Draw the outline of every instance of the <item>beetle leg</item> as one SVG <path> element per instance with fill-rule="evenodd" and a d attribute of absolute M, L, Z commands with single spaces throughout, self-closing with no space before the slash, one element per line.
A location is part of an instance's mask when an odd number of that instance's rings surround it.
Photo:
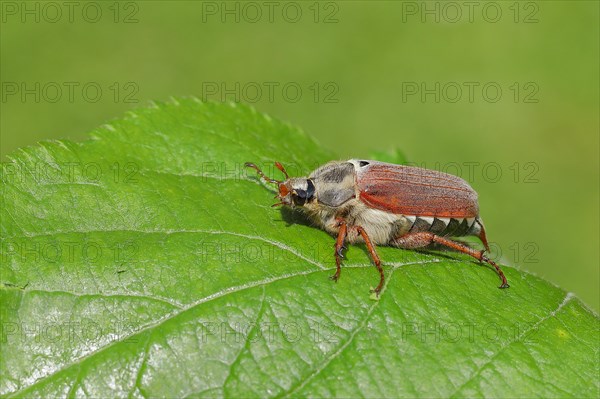
<path fill-rule="evenodd" d="M 472 248 L 464 244 L 456 242 L 446 238 L 438 236 L 430 232 L 419 232 L 415 233 L 408 233 L 391 241 L 392 244 L 405 249 L 415 249 L 425 247 L 432 243 L 436 243 L 453 249 L 471 256 L 480 261 L 486 262 L 495 268 L 498 275 L 502 282 L 501 286 L 498 288 L 508 288 L 509 285 L 505 276 L 499 266 L 485 255 L 483 250 L 479 251 Z"/>
<path fill-rule="evenodd" d="M 334 275 L 330 276 L 330 280 L 331 279 L 337 282 L 340 276 L 341 270 L 341 259 L 344 257 L 342 252 L 344 248 L 345 250 L 344 244 L 347 234 L 347 225 L 345 221 L 341 220 L 338 222 L 339 230 L 338 235 L 335 246 L 336 271 Z"/>
<path fill-rule="evenodd" d="M 384 283 L 384 272 L 381 266 L 381 262 L 376 252 L 375 247 L 372 243 L 365 230 L 361 226 L 356 226 L 356 230 L 362 237 L 366 245 L 372 259 L 380 274 L 380 281 L 377 287 L 370 292 L 374 292 L 378 297 Z"/>

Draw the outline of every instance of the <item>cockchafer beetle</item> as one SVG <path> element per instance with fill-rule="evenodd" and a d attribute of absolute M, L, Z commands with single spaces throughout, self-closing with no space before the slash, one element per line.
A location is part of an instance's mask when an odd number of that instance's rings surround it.
<path fill-rule="evenodd" d="M 501 280 L 500 288 L 509 288 L 507 280 L 499 266 L 484 254 L 489 248 L 483 223 L 479 215 L 477 194 L 466 181 L 456 176 L 427 169 L 368 160 L 351 159 L 347 161 L 332 161 L 318 168 L 307 177 L 290 178 L 285 169 L 278 161 L 274 164 L 285 176 L 285 181 L 280 181 L 267 177 L 257 165 L 248 162 L 244 166 L 252 168 L 267 182 L 277 184 L 279 203 L 272 206 L 285 205 L 292 208 L 300 207 L 318 226 L 337 237 L 335 245 L 336 273 L 329 278 L 335 281 L 340 277 L 344 243 L 365 243 L 372 259 L 380 274 L 380 282 L 373 292 L 378 296 L 384 284 L 384 275 L 380 259 L 375 250 L 375 245 L 393 246 L 405 249 L 417 249 L 436 244 L 467 254 L 494 267 Z M 486 250 L 477 250 L 446 237 L 477 236 L 483 244 Z"/>

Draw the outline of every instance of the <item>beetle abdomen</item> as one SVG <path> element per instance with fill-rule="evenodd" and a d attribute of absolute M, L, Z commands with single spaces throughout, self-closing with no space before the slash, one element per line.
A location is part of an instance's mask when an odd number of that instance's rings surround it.
<path fill-rule="evenodd" d="M 456 237 L 470 235 L 479 235 L 481 228 L 481 224 L 478 218 L 453 218 L 418 216 L 404 216 L 408 219 L 413 222 L 413 223 L 408 232 L 410 233 L 423 232 L 430 232 L 439 236 Z"/>
<path fill-rule="evenodd" d="M 467 218 L 449 218 L 437 217 L 415 216 L 404 216 L 412 225 L 407 232 L 400 232 L 390 237 L 390 244 L 394 246 L 394 241 L 398 238 L 406 234 L 424 232 L 430 232 L 441 237 L 450 237 L 475 236 L 479 238 L 488 252 L 489 248 L 483 223 L 479 217 Z"/>

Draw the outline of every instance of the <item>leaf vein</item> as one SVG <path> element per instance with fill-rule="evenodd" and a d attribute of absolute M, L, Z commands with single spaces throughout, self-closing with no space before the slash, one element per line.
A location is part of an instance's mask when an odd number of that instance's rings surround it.
<path fill-rule="evenodd" d="M 198 306 L 231 294 L 262 286 L 279 281 L 322 272 L 322 270 L 307 270 L 309 271 L 298 272 L 276 277 L 228 288 L 200 299 L 190 304 L 182 309 L 140 329 L 128 335 L 118 338 L 109 344 L 90 353 L 82 357 L 60 369 L 38 380 L 25 389 L 29 389 L 42 383 L 47 380 L 68 370 L 72 367 L 76 366 L 102 352 L 109 349 L 118 344 L 159 326 L 194 309 Z M 409 266 L 415 264 L 423 264 L 429 262 L 404 263 L 400 266 Z M 355 268 L 362 267 L 372 267 L 372 265 L 368 264 L 363 266 L 354 265 Z M 7 393 L 12 396 L 18 392 Z M 387 283 L 382 292 L 383 293 L 387 287 Z M 335 268 L 330 268 L 329 271 Z"/>
<path fill-rule="evenodd" d="M 522 338 L 526 337 L 528 333 L 538 328 L 544 322 L 557 314 L 574 296 L 572 293 L 568 293 L 563 300 L 554 311 L 552 311 L 546 316 L 537 321 L 534 325 L 525 330 L 514 339 L 504 345 L 492 356 L 485 362 L 462 384 L 452 393 L 447 397 L 453 397 L 466 385 L 473 380 L 502 353 L 510 346 L 515 343 L 520 341 Z"/>
<path fill-rule="evenodd" d="M 330 365 L 332 361 L 339 357 L 352 342 L 356 336 L 366 325 L 380 301 L 379 299 L 372 304 L 363 320 L 360 324 L 350 335 L 347 341 L 339 347 L 339 349 L 323 361 L 320 366 L 303 381 L 290 389 L 285 395 L 285 397 L 289 397 L 295 392 L 301 389 Z M 394 272 L 395 268 L 393 268 L 386 280 L 386 283 L 379 295 L 383 295 L 386 290 L 390 280 Z"/>

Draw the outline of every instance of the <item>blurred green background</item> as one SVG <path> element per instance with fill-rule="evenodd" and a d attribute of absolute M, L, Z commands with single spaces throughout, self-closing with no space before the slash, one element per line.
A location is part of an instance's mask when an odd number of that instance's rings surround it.
<path fill-rule="evenodd" d="M 481 209 L 490 240 L 497 243 L 506 262 L 535 273 L 576 294 L 597 311 L 599 307 L 599 3 L 594 1 L 494 2 L 400 2 L 385 1 L 207 2 L 175 1 L 113 2 L 3 2 L 1 12 L 1 158 L 19 147 L 52 138 L 85 139 L 86 132 L 132 108 L 147 105 L 149 100 L 166 100 L 172 96 L 194 95 L 205 99 L 243 101 L 271 115 L 302 127 L 342 158 L 367 157 L 374 151 L 398 148 L 415 164 L 462 175 L 479 192 Z"/>

